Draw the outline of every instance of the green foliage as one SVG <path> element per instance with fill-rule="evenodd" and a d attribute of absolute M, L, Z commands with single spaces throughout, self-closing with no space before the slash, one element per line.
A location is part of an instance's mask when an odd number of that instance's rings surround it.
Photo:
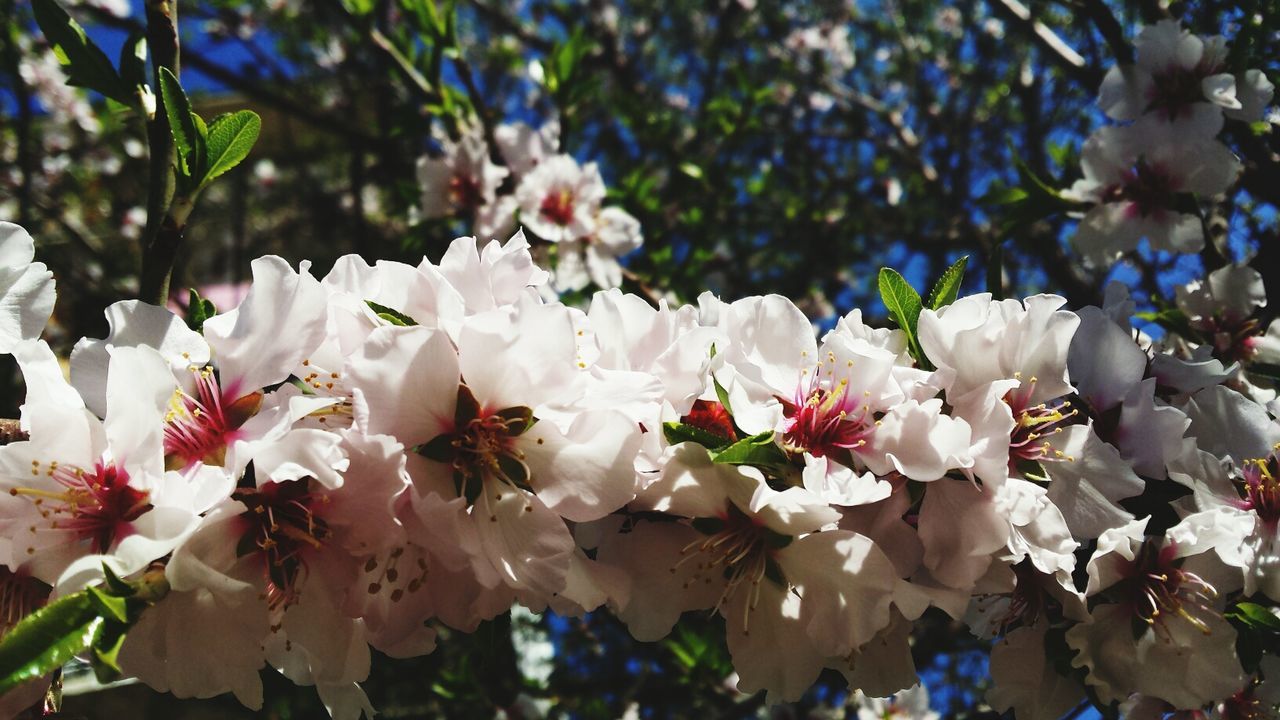
<path fill-rule="evenodd" d="M 201 332 L 205 321 L 217 314 L 216 306 L 210 300 L 201 297 L 193 287 L 188 289 L 188 303 L 186 317 L 186 322 L 189 328 L 196 332 Z"/>
<path fill-rule="evenodd" d="M 83 28 L 53 0 L 32 0 L 32 6 L 37 23 L 52 46 L 55 54 L 66 73 L 68 85 L 90 89 L 125 105 L 134 105 L 137 99 L 134 93 L 134 88 L 119 75 L 104 52 L 87 36 Z"/>
<path fill-rule="evenodd" d="M 663 427 L 664 436 L 667 442 L 674 445 L 684 442 L 695 442 L 713 451 L 722 449 L 727 447 L 733 442 L 731 438 L 725 438 L 696 426 L 678 422 L 664 422 Z"/>
<path fill-rule="evenodd" d="M 188 97 L 177 79 L 168 68 L 162 67 L 158 70 L 162 101 L 176 149 L 179 175 L 187 181 L 178 183 L 186 194 L 193 191 L 203 177 L 206 152 L 206 130 L 197 122 L 199 118 L 192 110 Z"/>
<path fill-rule="evenodd" d="M 766 431 L 737 441 L 718 451 L 713 453 L 713 461 L 717 463 L 736 465 L 747 465 L 767 470 L 784 470 L 789 464 L 786 454 L 775 441 L 775 432 Z"/>
<path fill-rule="evenodd" d="M 896 271 L 890 268 L 881 268 L 878 278 L 878 283 L 880 295 L 892 321 L 898 325 L 906 334 L 910 351 L 919 364 L 927 369 L 932 369 L 919 344 L 917 333 L 919 315 L 923 308 L 923 302 L 918 292 Z"/>
<path fill-rule="evenodd" d="M 0 695 L 25 682 L 48 675 L 74 657 L 86 653 L 100 681 L 106 682 L 119 677 L 118 654 L 127 632 L 139 619 L 143 611 L 169 591 L 162 571 L 148 574 L 136 582 L 121 580 L 104 564 L 105 583 L 59 598 L 22 619 L 0 641 Z"/>
<path fill-rule="evenodd" d="M 191 200 L 212 181 L 238 165 L 246 158 L 257 141 L 261 128 L 261 119 L 255 112 L 245 110 L 219 115 L 209 127 L 200 116 L 193 111 L 189 100 L 179 81 L 168 68 L 161 67 L 159 72 L 162 99 L 177 154 L 177 167 L 179 175 L 178 193 Z"/>
<path fill-rule="evenodd" d="M 208 169 L 201 183 L 206 184 L 238 165 L 246 158 L 258 139 L 261 128 L 261 118 L 255 113 L 246 109 L 217 116 L 208 129 L 206 162 Z"/>
<path fill-rule="evenodd" d="M 399 311 L 389 307 L 382 305 L 371 300 L 366 300 L 366 304 L 372 309 L 379 318 L 395 326 L 415 326 L 419 324 L 414 319 Z"/>
<path fill-rule="evenodd" d="M 933 287 L 928 296 L 926 303 L 930 309 L 937 310 L 954 302 L 958 295 L 964 276 L 965 270 L 969 257 L 963 256 L 945 270 Z"/>
<path fill-rule="evenodd" d="M 23 683 L 49 674 L 77 655 L 94 646 L 100 635 L 104 621 L 95 602 L 87 590 L 62 597 L 29 615 L 12 628 L 0 642 L 0 693 L 4 693 Z"/>

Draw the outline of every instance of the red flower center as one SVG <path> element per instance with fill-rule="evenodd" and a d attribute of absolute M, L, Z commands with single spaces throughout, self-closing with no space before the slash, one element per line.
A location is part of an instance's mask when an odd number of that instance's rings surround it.
<path fill-rule="evenodd" d="M 260 554 L 265 563 L 268 582 L 268 603 L 272 608 L 296 602 L 299 582 L 305 577 L 307 556 L 322 547 L 331 534 L 328 524 L 315 513 L 330 500 L 327 495 L 311 491 L 309 479 L 295 481 L 269 482 L 257 488 L 239 488 L 231 495 L 248 508 L 242 516 L 249 522 L 236 551 L 241 557 L 255 551 Z"/>
<path fill-rule="evenodd" d="M 10 495 L 29 498 L 39 509 L 41 517 L 49 521 L 50 529 L 68 531 L 91 541 L 92 552 L 107 553 L 117 540 L 132 533 L 131 523 L 151 508 L 148 492 L 129 486 L 129 473 L 113 464 L 99 463 L 90 471 L 52 461 L 47 464 L 32 460 L 32 475 L 44 474 L 61 488 L 57 490 L 22 487 L 10 488 Z M 28 554 L 34 554 L 34 548 L 28 547 Z"/>
<path fill-rule="evenodd" d="M 241 396 L 234 392 L 235 388 L 222 389 L 211 367 L 192 371 L 195 376 L 194 396 L 180 389 L 175 394 L 165 418 L 164 445 L 167 469 L 184 469 L 200 461 L 210 465 L 221 465 L 224 461 L 227 447 L 236 439 L 238 430 L 261 406 L 263 392 L 257 391 Z"/>
<path fill-rule="evenodd" d="M 562 189 L 551 193 L 545 196 L 540 207 L 540 214 L 554 224 L 564 227 L 570 225 L 574 218 L 574 195 L 570 190 Z"/>

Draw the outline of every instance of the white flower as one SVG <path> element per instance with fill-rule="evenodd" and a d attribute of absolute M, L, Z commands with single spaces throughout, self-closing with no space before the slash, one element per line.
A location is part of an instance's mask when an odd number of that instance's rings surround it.
<path fill-rule="evenodd" d="M 1063 194 L 1073 200 L 1096 204 L 1082 219 L 1071 242 L 1091 262 L 1107 266 L 1120 255 L 1136 248 L 1140 239 L 1147 238 L 1153 249 L 1185 253 L 1199 251 L 1205 238 L 1199 217 L 1182 211 L 1179 196 L 1188 193 L 1210 198 L 1229 189 L 1242 167 L 1230 150 L 1215 140 L 1181 136 L 1169 129 L 1107 126 L 1094 133 L 1084 145 L 1082 162 L 1084 177 Z"/>
<path fill-rule="evenodd" d="M 1100 91 L 1099 104 L 1108 116 L 1116 120 L 1134 120 L 1143 116 L 1154 117 L 1164 122 L 1178 122 L 1187 134 L 1208 138 L 1216 135 L 1222 124 L 1222 109 L 1240 110 L 1243 106 L 1236 96 L 1236 79 L 1225 70 L 1227 55 L 1224 37 L 1201 38 L 1182 28 L 1177 20 L 1163 20 L 1142 29 L 1135 41 L 1136 64 L 1113 66 L 1104 78 Z"/>
<path fill-rule="evenodd" d="M 34 262 L 34 240 L 21 226 L 6 222 L 0 222 L 0 353 L 11 353 L 20 341 L 38 338 L 52 313 L 55 299 L 55 287 L 52 275 L 43 263 Z"/>
<path fill-rule="evenodd" d="M 557 155 L 545 159 L 522 179 L 515 192 L 520 210 L 520 222 L 530 231 L 548 242 L 564 242 L 588 236 L 596 230 L 596 217 L 605 194 L 605 187 L 597 167 L 593 162 L 581 167 L 570 155 Z"/>

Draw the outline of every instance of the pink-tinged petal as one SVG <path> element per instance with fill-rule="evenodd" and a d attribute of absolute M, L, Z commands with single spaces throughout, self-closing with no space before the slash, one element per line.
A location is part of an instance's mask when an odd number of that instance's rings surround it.
<path fill-rule="evenodd" d="M 43 340 L 27 340 L 16 345 L 12 351 L 22 373 L 26 392 L 24 406 L 45 405 L 56 405 L 67 408 L 78 409 L 84 408 L 85 404 L 76 391 L 66 382 L 60 364 L 50 348 Z"/>
<path fill-rule="evenodd" d="M 1118 64 L 1111 67 L 1106 74 L 1099 89 L 1098 106 L 1113 120 L 1134 120 L 1143 114 L 1148 104 L 1149 93 L 1152 86 L 1152 77 L 1150 71 L 1141 66 L 1129 64 Z"/>
<path fill-rule="evenodd" d="M 584 522 L 598 519 L 620 508 L 634 498 L 636 482 L 634 460 L 640 446 L 639 426 L 620 413 L 606 410 L 585 412 L 578 416 L 564 435 L 549 421 L 538 422 L 516 440 L 531 474 L 529 481 L 540 499 L 553 511 L 571 521 Z"/>
<path fill-rule="evenodd" d="M 753 483 L 735 483 L 731 492 L 731 497 L 736 505 L 772 531 L 787 536 L 798 536 L 838 522 L 841 514 L 834 508 L 830 507 L 822 497 L 802 487 L 789 487 L 779 493 L 763 482 Z"/>
<path fill-rule="evenodd" d="M 445 333 L 421 327 L 384 327 L 373 331 L 362 348 L 350 357 L 344 372 L 356 394 L 355 410 L 364 430 L 369 433 L 392 435 L 408 446 L 424 443 L 451 429 L 453 425 L 460 376 L 457 354 Z"/>
<path fill-rule="evenodd" d="M 210 354 L 209 346 L 201 335 L 189 329 L 183 319 L 167 309 L 133 300 L 116 302 L 106 309 L 105 314 L 109 329 L 107 337 L 100 340 L 81 339 L 72 351 L 70 361 L 72 383 L 85 399 L 85 403 L 101 416 L 106 412 L 107 374 L 110 348 L 149 346 L 162 356 L 174 374 L 184 376 L 189 366 L 203 366 L 209 362 Z"/>
<path fill-rule="evenodd" d="M 929 485 L 922 504 L 918 525 L 920 538 L 924 546 L 924 563 L 935 579 L 953 588 L 970 588 L 986 571 L 992 560 L 992 553 L 1006 546 L 1010 536 L 1010 526 L 1007 518 L 1000 514 L 992 489 L 983 490 L 966 481 L 944 480 Z"/>
<path fill-rule="evenodd" d="M 403 531 L 397 518 L 397 500 L 409 485 L 403 445 L 386 435 L 367 436 L 349 431 L 342 436 L 344 454 L 350 461 L 343 473 L 345 481 L 341 487 L 328 494 L 329 500 L 324 520 L 335 530 L 339 544 L 356 557 L 383 551 L 403 541 Z"/>
<path fill-rule="evenodd" d="M 231 598 L 203 589 L 189 592 L 173 591 L 160 603 L 146 612 L 128 634 L 119 656 L 120 664 L 126 674 L 140 679 L 153 689 L 182 698 L 207 698 L 231 691 L 241 703 L 252 709 L 261 709 L 263 694 L 259 672 L 266 662 L 261 642 L 270 634 L 266 603 L 255 600 L 253 596 Z"/>
<path fill-rule="evenodd" d="M 1017 628 L 994 645 L 991 651 L 991 671 L 993 686 L 987 693 L 987 701 L 999 712 L 1015 711 L 1019 720 L 1058 720 L 1079 703 L 1084 697 L 1084 688 L 1074 679 L 1060 675 L 1048 660 L 1044 644 L 1045 626 Z"/>
<path fill-rule="evenodd" d="M 706 448 L 696 443 L 688 442 L 671 446 L 666 453 L 660 478 L 645 489 L 631 506 L 636 509 L 654 510 L 685 518 L 718 517 L 726 512 L 729 496 L 738 485 L 745 485 L 745 504 L 749 504 L 757 480 L 743 474 L 739 467 L 713 462 Z"/>
<path fill-rule="evenodd" d="M 895 566 L 871 539 L 851 532 L 837 530 L 812 534 L 798 539 L 777 552 L 777 560 L 787 580 L 799 589 L 801 599 L 800 614 L 809 641 L 817 652 L 825 656 L 843 657 L 866 644 L 891 622 L 890 607 L 894 604 L 896 594 L 911 594 L 911 588 L 897 576 Z M 921 611 L 927 601 L 918 604 Z"/>
<path fill-rule="evenodd" d="M 148 347 L 117 347 L 112 350 L 106 397 L 107 412 L 104 427 L 113 458 L 117 463 L 128 466 L 138 474 L 161 475 L 164 471 L 164 449 L 163 444 L 164 412 L 176 386 L 168 364 L 159 353 Z"/>
<path fill-rule="evenodd" d="M 894 621 L 835 668 L 843 673 L 850 686 L 874 697 L 885 697 L 918 685 L 919 679 L 911 653 L 910 638 L 912 624 L 895 611 L 891 611 Z M 914 715 L 913 720 L 938 720 L 928 715 Z"/>
<path fill-rule="evenodd" d="M 266 255 L 252 262 L 253 283 L 249 293 L 239 307 L 210 319 L 204 323 L 204 335 L 211 348 L 224 386 L 244 394 L 281 382 L 324 340 L 327 311 L 326 293 L 304 264 L 300 273 L 293 270 L 282 258 Z"/>
<path fill-rule="evenodd" d="M 562 305 L 540 305 L 526 301 L 515 312 L 495 311 L 470 318 L 462 328 L 458 344 L 459 363 L 464 380 L 485 409 L 496 410 L 517 406 L 536 407 L 545 403 L 572 402 L 580 392 L 579 371 L 584 364 L 578 357 L 575 329 L 570 311 Z"/>
<path fill-rule="evenodd" d="M 902 486 L 885 500 L 875 504 L 844 509 L 839 529 L 852 531 L 870 538 L 884 551 L 895 565 L 899 577 L 912 577 L 922 562 L 923 548 L 915 529 L 903 519 L 912 504 L 911 496 Z"/>
<path fill-rule="evenodd" d="M 320 682 L 317 685 L 317 692 L 332 720 L 360 720 L 364 718 L 372 718 L 376 715 L 376 711 L 364 690 L 355 682 L 339 684 Z"/>
<path fill-rule="evenodd" d="M 1220 73 L 1201 78 L 1201 89 L 1205 97 L 1211 103 L 1222 108 L 1234 110 L 1239 110 L 1242 106 L 1236 95 L 1236 80 L 1234 76 L 1228 73 Z"/>
<path fill-rule="evenodd" d="M 617 567 L 588 558 L 581 550 L 576 550 L 572 556 L 565 589 L 550 599 L 549 606 L 555 613 L 563 617 L 580 617 L 606 604 L 623 605 L 629 600 L 631 585 L 631 576 Z"/>
<path fill-rule="evenodd" d="M 1148 378 L 1130 390 L 1123 403 L 1118 426 L 1111 438 L 1136 473 L 1161 480 L 1167 477 L 1167 464 L 1183 453 L 1185 446 L 1192 441 L 1183 438 L 1191 421 L 1182 411 L 1173 407 L 1155 404 L 1155 378 Z"/>
<path fill-rule="evenodd" d="M 942 415 L 942 399 L 933 399 L 922 403 L 912 400 L 895 407 L 884 416 L 873 434 L 870 448 L 857 453 L 877 475 L 883 475 L 895 470 L 909 478 L 920 481 L 932 481 L 943 477 L 951 469 L 967 470 L 973 466 L 974 461 L 971 455 L 971 430 L 966 421 Z"/>
<path fill-rule="evenodd" d="M 1143 234 L 1141 226 L 1131 218 L 1135 207 L 1131 202 L 1123 201 L 1100 204 L 1091 209 L 1079 223 L 1071 240 L 1073 246 L 1090 264 L 1100 267 L 1108 267 L 1123 254 L 1135 249 Z"/>
<path fill-rule="evenodd" d="M 564 589 L 571 556 L 575 546 L 563 520 L 532 494 L 511 488 L 497 481 L 487 481 L 471 512 L 483 549 L 508 586 L 523 595 L 528 595 L 545 605 L 548 598 Z"/>
<path fill-rule="evenodd" d="M 0 353 L 10 353 L 18 342 L 39 337 L 52 313 L 55 296 L 54 283 L 51 272 L 47 271 L 43 263 L 36 263 L 22 268 L 10 268 L 0 267 Z"/>
<path fill-rule="evenodd" d="M 738 690 L 749 694 L 767 689 L 766 703 L 797 701 L 815 682 L 825 663 L 825 659 L 811 644 L 805 631 L 805 621 L 801 614 L 801 598 L 767 579 L 759 587 L 758 600 L 752 610 L 752 593 L 743 588 L 733 594 L 721 610 L 726 622 L 726 643 L 739 677 Z"/>
<path fill-rule="evenodd" d="M 1078 312 L 1082 322 L 1073 339 L 1068 355 L 1068 365 L 1071 377 L 1076 384 L 1080 395 L 1090 404 L 1095 412 L 1102 413 L 1118 405 L 1134 385 L 1140 382 L 1145 373 L 1148 358 L 1126 330 L 1110 320 L 1103 311 L 1095 307 L 1086 307 Z"/>
<path fill-rule="evenodd" d="M 1157 73 L 1171 68 L 1192 69 L 1200 62 L 1204 54 L 1204 41 L 1183 28 L 1177 20 L 1165 19 L 1143 28 L 1134 41 L 1138 63 Z"/>
<path fill-rule="evenodd" d="M 343 486 L 344 478 L 342 472 L 347 469 L 349 461 L 341 445 L 341 438 L 333 432 L 307 428 L 292 429 L 278 439 L 258 444 L 252 452 L 256 479 L 259 486 L 267 482 L 283 482 L 313 478 L 325 488 L 332 490 Z"/>
<path fill-rule="evenodd" d="M 629 597 L 612 599 L 611 608 L 638 641 L 657 641 L 667 636 L 683 612 L 711 608 L 724 590 L 724 582 L 700 572 L 696 560 L 680 562 L 688 554 L 683 549 L 706 537 L 684 524 L 638 521 L 630 531 L 603 538 L 596 558 L 602 563 L 621 569 L 631 579 Z"/>

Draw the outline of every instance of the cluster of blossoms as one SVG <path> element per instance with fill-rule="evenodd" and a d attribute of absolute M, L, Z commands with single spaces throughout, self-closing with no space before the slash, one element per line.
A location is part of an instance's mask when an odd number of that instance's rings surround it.
<path fill-rule="evenodd" d="M 830 667 L 869 696 L 886 696 L 918 684 L 909 644 L 913 620 L 938 611 L 993 639 L 991 706 L 1026 720 L 1053 720 L 1088 697 L 1144 718 L 1175 710 L 1224 718 L 1262 717 L 1276 705 L 1280 660 L 1239 655 L 1232 608 L 1280 605 L 1280 426 L 1265 405 L 1275 397 L 1240 370 L 1269 345 L 1249 316 L 1264 296 L 1217 274 L 1179 294 L 1191 323 L 1205 333 L 1156 346 L 1128 326 L 1133 307 L 1123 292 L 1110 292 L 1106 306 L 1070 312 L 1056 295 L 1001 301 L 980 293 L 919 314 L 917 334 L 869 327 L 855 309 L 819 340 L 801 310 L 780 295 L 657 307 L 617 290 L 598 292 L 585 311 L 544 299 L 547 280 L 520 232 L 505 243 L 457 239 L 437 264 L 376 263 L 346 256 L 322 279 L 271 256 L 253 262 L 253 286 L 240 305 L 193 328 L 166 309 L 128 300 L 108 308 L 109 336 L 76 344 L 69 381 L 39 333 L 52 307 L 52 283 L 20 227 L 4 224 L 0 236 L 5 267 L 3 337 L 27 379 L 22 440 L 0 447 L 1 618 L 19 617 L 43 601 L 103 580 L 103 564 L 123 579 L 162 571 L 169 590 L 129 632 L 118 655 L 121 668 L 149 685 L 188 698 L 231 692 L 249 707 L 262 705 L 259 670 L 269 665 L 299 684 L 313 684 L 335 718 L 373 715 L 362 689 L 372 648 L 395 658 L 429 653 L 440 625 L 467 632 L 513 606 L 572 615 L 607 607 L 642 641 L 664 638 L 686 611 L 719 613 L 742 692 L 767 691 L 770 702 L 797 699 Z"/>
<path fill-rule="evenodd" d="M 559 292 L 584 290 L 590 283 L 605 289 L 621 286 L 623 277 L 618 258 L 640 248 L 643 242 L 639 220 L 617 206 L 603 206 L 607 189 L 596 163 L 581 164 L 570 155 L 559 153 L 559 125 L 551 121 L 537 130 L 523 123 L 499 125 L 492 135 L 504 165 L 493 163 L 491 149 L 480 127 L 464 126 L 458 138 L 441 138 L 441 155 L 420 158 L 417 168 L 422 194 L 422 214 L 425 219 L 461 216 L 472 222 L 478 237 L 507 236 L 519 223 L 537 239 L 554 246 L 555 260 L 551 285 Z"/>
<path fill-rule="evenodd" d="M 1106 266 L 1147 238 L 1151 249 L 1185 253 L 1199 252 L 1205 241 L 1203 222 L 1194 199 L 1211 199 L 1226 192 L 1236 180 L 1242 166 L 1233 153 L 1216 139 L 1228 118 L 1246 123 L 1259 121 L 1275 90 L 1263 72 L 1253 68 L 1235 75 L 1230 71 L 1225 37 L 1194 36 L 1175 20 L 1164 20 L 1143 29 L 1135 40 L 1136 62 L 1112 67 L 1103 80 L 1098 103 L 1109 118 L 1128 124 L 1101 127 L 1085 142 L 1082 153 L 1083 178 L 1062 195 L 1089 206 L 1073 237 L 1073 245 L 1087 260 Z"/>

